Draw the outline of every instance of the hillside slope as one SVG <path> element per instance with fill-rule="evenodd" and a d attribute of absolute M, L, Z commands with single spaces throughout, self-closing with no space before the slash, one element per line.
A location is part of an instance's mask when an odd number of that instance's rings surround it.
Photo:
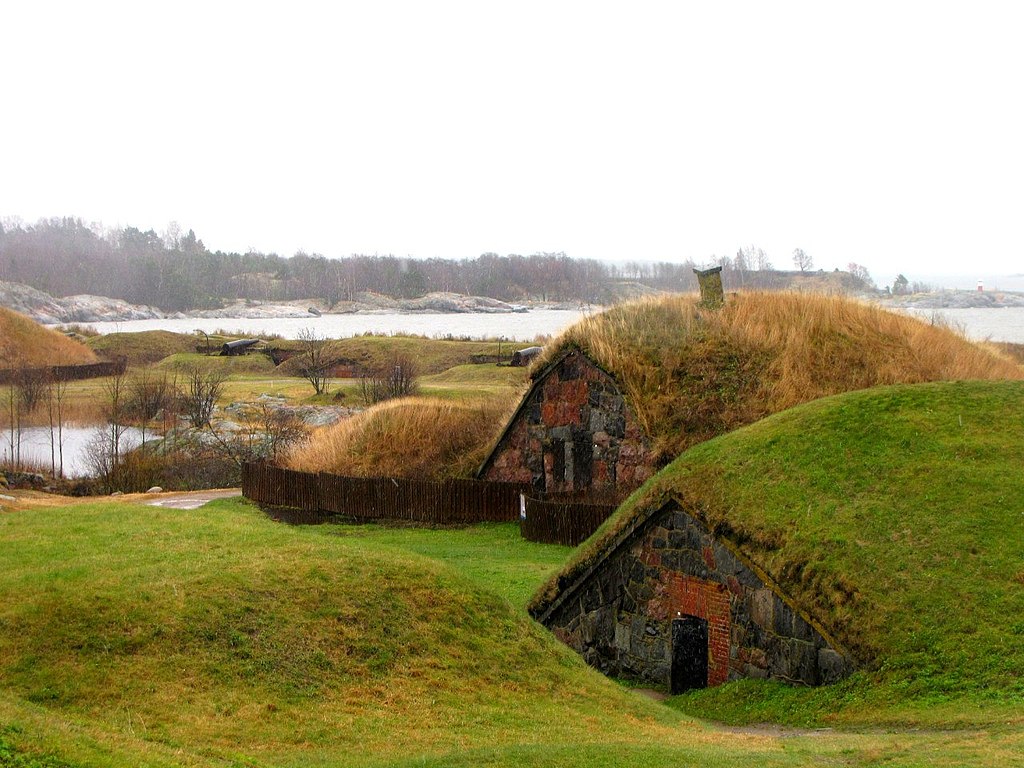
<path fill-rule="evenodd" d="M 617 380 L 663 461 L 673 458 L 688 447 L 787 408 L 825 396 L 885 384 L 965 379 L 1024 379 L 1024 369 L 948 329 L 842 297 L 792 293 L 743 293 L 729 296 L 722 310 L 703 309 L 695 296 L 666 296 L 622 305 L 577 322 L 549 345 L 531 370 L 537 374 L 569 347 L 578 347 Z"/>
<path fill-rule="evenodd" d="M 56 331 L 44 327 L 25 315 L 0 307 L 0 368 L 22 365 L 34 366 L 59 365 L 67 365 L 96 362 L 97 358 L 91 350 L 84 345 Z"/>
<path fill-rule="evenodd" d="M 691 449 L 642 487 L 535 597 L 530 610 L 541 611 L 560 587 L 592 565 L 616 532 L 673 499 L 735 545 L 781 585 L 801 608 L 824 625 L 865 670 L 834 689 L 780 691 L 748 682 L 695 697 L 696 704 L 718 701 L 726 710 L 744 696 L 747 704 L 780 695 L 785 703 L 777 710 L 754 708 L 759 717 L 793 717 L 799 699 L 808 718 L 864 719 L 888 710 L 894 719 L 936 718 L 953 710 L 963 718 L 1024 720 L 1024 516 L 1024 382 L 953 382 L 879 388 L 827 398 L 797 407 Z"/>

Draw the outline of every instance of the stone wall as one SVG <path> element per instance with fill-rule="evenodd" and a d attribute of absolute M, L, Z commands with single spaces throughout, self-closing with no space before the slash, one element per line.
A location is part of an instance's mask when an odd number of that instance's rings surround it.
<path fill-rule="evenodd" d="M 564 358 L 533 387 L 484 469 L 481 477 L 488 480 L 529 483 L 539 491 L 550 493 L 613 490 L 621 494 L 637 487 L 655 471 L 648 441 L 614 380 L 580 352 L 574 350 Z"/>
<path fill-rule="evenodd" d="M 686 615 L 700 617 L 708 622 L 708 686 L 744 677 L 769 678 L 810 685 L 836 682 L 851 671 L 850 663 L 778 593 L 764 583 L 730 548 L 715 538 L 705 526 L 672 504 L 653 516 L 644 527 L 609 555 L 582 582 L 562 594 L 542 620 L 564 642 L 581 653 L 588 663 L 611 675 L 641 679 L 657 686 L 669 687 L 672 659 L 672 619 Z"/>

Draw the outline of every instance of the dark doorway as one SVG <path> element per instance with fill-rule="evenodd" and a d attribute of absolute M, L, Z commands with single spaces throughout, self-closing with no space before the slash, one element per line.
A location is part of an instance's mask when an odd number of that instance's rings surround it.
<path fill-rule="evenodd" d="M 672 621 L 672 641 L 671 694 L 678 694 L 690 689 L 707 687 L 708 674 L 708 621 L 699 617 L 686 615 Z"/>

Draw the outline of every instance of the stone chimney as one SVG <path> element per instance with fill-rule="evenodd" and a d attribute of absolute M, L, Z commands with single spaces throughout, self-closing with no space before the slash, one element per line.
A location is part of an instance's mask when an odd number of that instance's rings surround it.
<path fill-rule="evenodd" d="M 718 266 L 707 270 L 693 269 L 698 278 L 701 296 L 701 305 L 710 309 L 718 309 L 724 305 L 724 293 L 721 275 L 722 267 Z"/>

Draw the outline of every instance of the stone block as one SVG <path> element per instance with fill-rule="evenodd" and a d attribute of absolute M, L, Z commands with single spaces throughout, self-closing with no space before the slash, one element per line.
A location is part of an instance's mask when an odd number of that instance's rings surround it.
<path fill-rule="evenodd" d="M 754 623 L 765 629 L 771 629 L 774 624 L 774 612 L 775 596 L 768 588 L 761 588 L 753 591 L 748 599 L 750 616 Z"/>
<path fill-rule="evenodd" d="M 825 647 L 818 650 L 817 655 L 819 682 L 822 684 L 831 684 L 837 682 L 845 677 L 848 673 L 850 668 L 846 660 L 838 653 L 830 648 Z"/>

